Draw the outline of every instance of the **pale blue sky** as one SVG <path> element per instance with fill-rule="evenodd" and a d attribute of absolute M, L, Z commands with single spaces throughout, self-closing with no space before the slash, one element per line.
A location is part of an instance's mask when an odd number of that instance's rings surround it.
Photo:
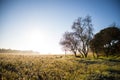
<path fill-rule="evenodd" d="M 42 53 L 60 53 L 62 52 L 61 47 L 59 44 L 60 39 L 61 39 L 64 32 L 66 31 L 70 31 L 72 25 L 76 18 L 77 19 L 79 17 L 84 17 L 89 14 L 92 18 L 93 25 L 94 29 L 94 33 L 95 33 L 104 28 L 115 22 L 119 25 L 120 25 L 120 0 L 1 0 L 0 3 L 0 48 L 7 48 L 25 50 L 33 50 L 38 51 Z"/>

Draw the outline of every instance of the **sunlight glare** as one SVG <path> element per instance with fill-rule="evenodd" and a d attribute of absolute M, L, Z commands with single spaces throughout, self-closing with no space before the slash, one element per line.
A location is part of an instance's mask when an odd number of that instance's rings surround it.
<path fill-rule="evenodd" d="M 32 30 L 28 32 L 27 31 L 26 38 L 26 43 L 27 43 L 26 47 L 32 50 L 39 51 L 40 51 L 40 48 L 41 50 L 43 46 L 44 48 L 44 43 L 46 36 L 44 33 L 39 30 Z M 42 47 L 41 48 L 41 46 L 42 46 Z"/>

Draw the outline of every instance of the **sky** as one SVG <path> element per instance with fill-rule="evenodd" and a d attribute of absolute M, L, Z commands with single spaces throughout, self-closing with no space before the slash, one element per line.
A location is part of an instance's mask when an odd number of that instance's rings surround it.
<path fill-rule="evenodd" d="M 0 0 L 0 48 L 23 50 L 30 50 L 37 51 L 44 54 L 52 54 L 63 53 L 62 48 L 61 50 L 62 46 L 59 43 L 61 38 L 65 31 L 70 31 L 73 23 L 78 17 L 83 17 L 83 18 L 88 15 L 90 15 L 92 19 L 92 23 L 94 28 L 94 33 L 96 33 L 112 24 L 113 23 L 117 23 L 115 24 L 120 25 L 120 0 Z"/>

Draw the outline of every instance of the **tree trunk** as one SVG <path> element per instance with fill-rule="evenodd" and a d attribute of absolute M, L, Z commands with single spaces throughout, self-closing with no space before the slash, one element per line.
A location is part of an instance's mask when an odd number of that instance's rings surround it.
<path fill-rule="evenodd" d="M 83 54 L 85 55 L 85 58 L 87 58 L 87 53 Z"/>
<path fill-rule="evenodd" d="M 93 51 L 93 56 L 95 59 L 95 53 Z"/>
<path fill-rule="evenodd" d="M 75 51 L 74 52 L 75 57 L 77 57 L 77 55 Z"/>
<path fill-rule="evenodd" d="M 82 58 L 84 58 L 84 54 L 79 50 L 78 50 Z"/>
<path fill-rule="evenodd" d="M 81 53 L 80 53 L 82 57 L 83 59 L 84 57 L 85 56 Z"/>
<path fill-rule="evenodd" d="M 98 59 L 99 57 L 98 52 L 96 51 L 95 52 Z"/>
<path fill-rule="evenodd" d="M 91 51 L 93 52 L 93 56 L 95 59 L 95 50 Z"/>

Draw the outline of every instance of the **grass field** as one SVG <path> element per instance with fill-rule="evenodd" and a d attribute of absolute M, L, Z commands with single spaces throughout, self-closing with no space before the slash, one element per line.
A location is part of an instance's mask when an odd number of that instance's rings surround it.
<path fill-rule="evenodd" d="M 102 58 L 97 59 L 91 58 L 83 59 L 85 58 L 75 58 L 74 56 L 70 55 L 66 56 L 58 55 L 23 55 L 5 54 L 6 53 L 2 54 L 1 52 L 0 57 L 0 80 L 120 80 L 120 57 Z"/>

